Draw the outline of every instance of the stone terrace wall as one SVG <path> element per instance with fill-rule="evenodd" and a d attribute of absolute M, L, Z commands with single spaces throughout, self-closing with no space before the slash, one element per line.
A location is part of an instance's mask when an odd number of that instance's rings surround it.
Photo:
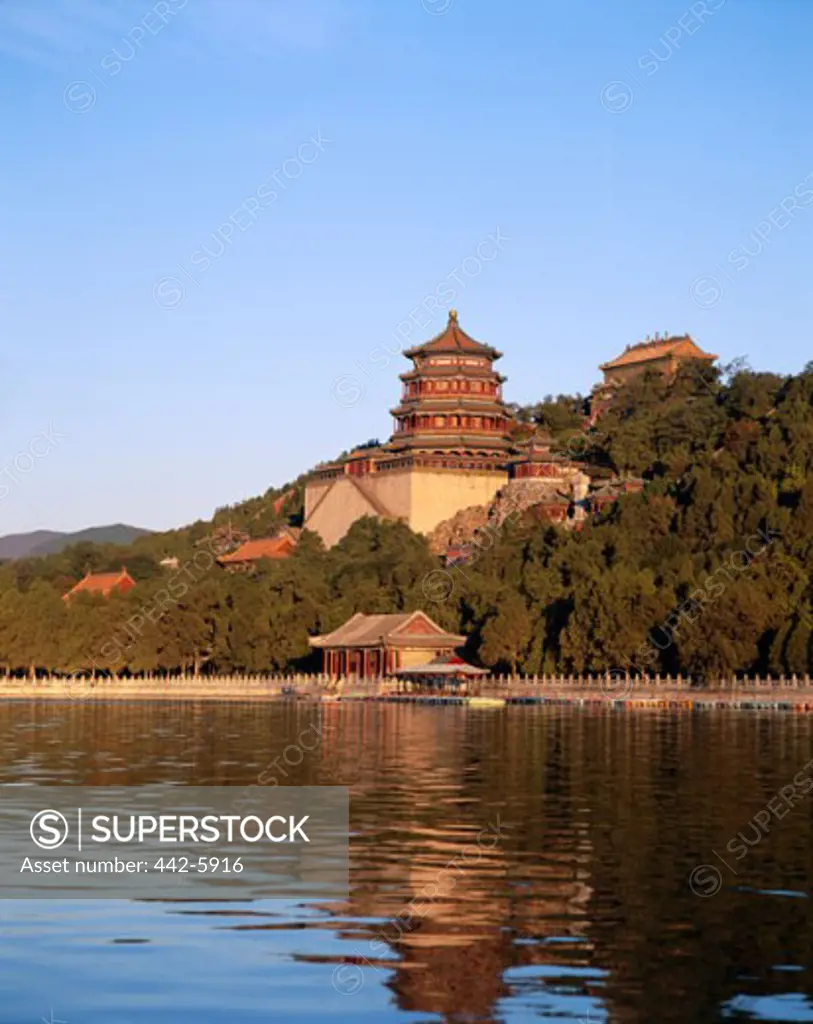
<path fill-rule="evenodd" d="M 109 677 L 93 679 L 81 676 L 47 676 L 34 680 L 20 677 L 0 676 L 0 699 L 56 698 L 61 699 L 227 699 L 264 700 L 292 695 L 305 697 L 344 696 L 376 696 L 417 691 L 417 685 L 392 678 L 361 680 L 352 678 L 335 680 L 321 675 L 257 675 L 181 676 L 167 677 L 148 674 L 141 677 Z M 499 676 L 479 677 L 464 684 L 460 691 L 475 696 L 603 696 L 610 700 L 617 698 L 665 696 L 691 691 L 700 695 L 753 695 L 758 698 L 769 696 L 790 698 L 813 697 L 813 681 L 808 675 L 774 678 L 723 678 L 709 681 L 703 688 L 694 687 L 691 678 L 664 676 L 636 678 L 607 674 L 603 675 Z"/>

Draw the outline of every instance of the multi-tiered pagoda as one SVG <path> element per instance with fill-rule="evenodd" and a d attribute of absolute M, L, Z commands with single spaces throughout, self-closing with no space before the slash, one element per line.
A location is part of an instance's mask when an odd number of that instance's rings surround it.
<path fill-rule="evenodd" d="M 395 431 L 388 447 L 394 453 L 409 453 L 414 457 L 432 457 L 431 464 L 443 468 L 503 468 L 511 448 L 509 432 L 512 416 L 502 397 L 502 385 L 505 379 L 492 365 L 503 354 L 494 348 L 474 340 L 460 328 L 456 310 L 451 310 L 445 330 L 427 343 L 410 349 L 403 354 L 413 361 L 413 368 L 399 377 L 404 386 L 400 404 L 391 411 L 395 419 Z"/>
<path fill-rule="evenodd" d="M 493 366 L 503 353 L 474 339 L 461 329 L 456 311 L 451 311 L 445 329 L 432 339 L 403 353 L 412 361 L 412 368 L 400 376 L 403 386 L 401 401 L 392 412 L 396 423 L 392 438 L 384 446 L 359 448 L 341 460 L 317 468 L 306 488 L 304 526 L 320 534 L 327 545 L 335 544 L 356 520 L 364 516 L 404 520 L 414 531 L 427 534 L 465 509 L 488 506 L 511 478 L 566 477 L 569 468 L 549 452 L 515 445 L 512 439 L 513 417 L 501 394 L 504 378 Z"/>

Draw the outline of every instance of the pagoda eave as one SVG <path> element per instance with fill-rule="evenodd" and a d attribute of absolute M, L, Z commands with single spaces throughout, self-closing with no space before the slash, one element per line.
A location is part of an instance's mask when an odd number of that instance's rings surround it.
<path fill-rule="evenodd" d="M 416 451 L 425 446 L 447 447 L 458 445 L 469 447 L 480 447 L 508 452 L 513 452 L 513 446 L 498 435 L 478 435 L 449 433 L 445 434 L 432 434 L 424 433 L 408 434 L 404 432 L 402 445 L 397 441 L 393 441 L 393 451 L 407 449 Z"/>
<path fill-rule="evenodd" d="M 419 370 L 414 368 L 399 375 L 399 379 L 404 382 L 422 379 L 467 379 L 485 377 L 491 379 L 499 379 L 501 383 L 506 381 L 507 377 L 491 368 L 482 366 L 474 366 L 462 367 L 456 364 L 437 366 L 426 366 Z"/>
<path fill-rule="evenodd" d="M 408 401 L 390 410 L 391 414 L 396 417 L 403 415 L 418 414 L 438 414 L 453 415 L 457 413 L 502 417 L 507 420 L 512 420 L 511 412 L 504 406 L 498 403 L 484 401 L 479 403 L 475 401 L 465 402 L 458 402 L 451 404 L 435 400 L 430 403 Z"/>
<path fill-rule="evenodd" d="M 502 352 L 490 346 L 482 345 L 477 349 L 461 348 L 451 344 L 429 350 L 424 345 L 416 346 L 404 351 L 404 356 L 411 359 L 418 357 L 425 357 L 438 355 L 468 356 L 474 358 L 481 357 L 496 360 L 503 357 Z"/>
<path fill-rule="evenodd" d="M 439 443 L 429 446 L 394 450 L 387 461 L 389 464 L 401 462 L 407 462 L 412 459 L 443 457 L 452 457 L 466 460 L 471 458 L 486 459 L 503 468 L 507 466 L 509 461 L 507 453 L 503 450 L 494 446 L 479 448 L 472 444 L 448 446 Z"/>

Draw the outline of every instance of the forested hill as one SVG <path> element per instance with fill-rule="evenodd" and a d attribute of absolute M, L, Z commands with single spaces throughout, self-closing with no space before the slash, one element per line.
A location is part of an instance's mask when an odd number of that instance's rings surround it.
<path fill-rule="evenodd" d="M 89 542 L 94 544 L 111 543 L 126 545 L 136 538 L 149 532 L 143 529 L 123 524 L 116 524 L 107 526 L 95 527 L 72 533 L 46 530 L 40 530 L 27 533 L 0 536 L 0 560 L 43 555 L 57 553 L 67 547 L 78 543 Z"/>
<path fill-rule="evenodd" d="M 429 552 L 426 542 L 403 525 L 361 520 L 331 552 L 307 531 L 291 559 L 265 564 L 253 577 L 230 576 L 200 556 L 214 536 L 263 535 L 301 511 L 303 479 L 181 530 L 141 537 L 127 548 L 83 544 L 52 556 L 0 566 L 0 663 L 12 670 L 169 670 L 194 666 L 206 671 L 284 669 L 309 665 L 307 635 L 333 628 L 355 611 L 388 612 L 423 607 L 437 620 L 470 636 L 469 655 L 488 665 L 525 671 L 599 671 L 626 667 L 636 671 L 803 673 L 811 670 L 811 567 L 813 563 L 813 366 L 791 378 L 739 369 L 721 382 L 715 369 L 689 365 L 671 385 L 656 377 L 634 381 L 588 435 L 581 436 L 575 400 L 551 400 L 524 411 L 522 417 L 549 430 L 567 451 L 608 472 L 629 472 L 648 481 L 642 494 L 630 495 L 579 532 L 539 524 L 531 516 L 483 537 L 476 562 L 448 573 Z M 61 596 L 87 569 L 119 568 L 123 561 L 139 584 L 129 594 L 105 600 L 81 595 L 67 604 Z M 158 563 L 166 556 L 178 557 L 184 577 Z"/>

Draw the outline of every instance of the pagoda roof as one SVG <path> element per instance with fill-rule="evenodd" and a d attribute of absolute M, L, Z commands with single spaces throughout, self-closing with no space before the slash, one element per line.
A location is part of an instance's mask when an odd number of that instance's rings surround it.
<path fill-rule="evenodd" d="M 368 615 L 357 613 L 341 626 L 331 633 L 309 638 L 310 646 L 318 648 L 349 648 L 395 646 L 436 648 L 461 646 L 465 640 L 463 636 L 447 632 L 422 611 L 416 611 L 409 613 Z"/>
<path fill-rule="evenodd" d="M 409 349 L 404 352 L 405 357 L 412 358 L 418 355 L 430 355 L 438 353 L 450 353 L 479 355 L 491 359 L 501 358 L 502 353 L 492 347 L 479 342 L 474 339 L 459 327 L 457 310 L 450 310 L 446 328 L 439 334 L 427 342 Z"/>
<path fill-rule="evenodd" d="M 671 356 L 677 356 L 683 358 L 693 358 L 711 361 L 718 359 L 717 355 L 704 352 L 693 340 L 688 334 L 641 342 L 627 347 L 621 355 L 610 361 L 599 366 L 602 371 L 656 360 Z"/>

